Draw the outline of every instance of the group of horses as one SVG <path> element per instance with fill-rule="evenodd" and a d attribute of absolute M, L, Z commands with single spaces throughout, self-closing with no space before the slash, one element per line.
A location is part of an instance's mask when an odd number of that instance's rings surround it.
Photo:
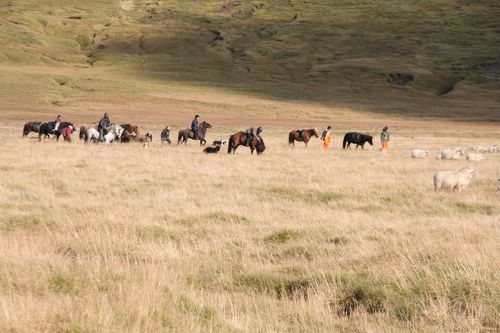
<path fill-rule="evenodd" d="M 128 124 L 117 125 L 113 124 L 107 128 L 103 140 L 107 144 L 113 143 L 114 141 L 125 142 L 135 141 L 140 142 L 150 142 L 154 139 L 150 131 L 145 135 L 140 134 L 139 126 Z M 252 155 L 255 151 L 259 154 L 263 153 L 266 148 L 264 141 L 260 135 L 255 135 L 250 139 L 248 133 L 241 131 L 230 136 L 228 142 L 228 148 L 227 152 L 234 154 L 239 146 L 249 147 Z M 61 122 L 57 130 L 54 130 L 54 123 L 46 122 L 27 122 L 23 128 L 23 137 L 27 137 L 30 132 L 38 133 L 38 140 L 40 141 L 44 138 L 48 138 L 53 134 L 58 141 L 64 129 L 69 126 L 75 127 L 72 122 Z M 201 147 L 207 143 L 205 137 L 208 130 L 212 125 L 204 120 L 200 125 L 196 138 L 195 133 L 189 128 L 179 130 L 177 144 L 186 143 L 189 139 L 199 141 Z M 373 137 L 369 135 L 356 132 L 350 132 L 345 134 L 343 141 L 343 149 L 349 149 L 351 144 L 356 144 L 356 150 L 360 145 L 363 150 L 365 143 L 373 144 Z M 295 147 L 295 141 L 304 143 L 306 148 L 312 137 L 319 137 L 317 129 L 296 129 L 289 132 L 289 144 Z M 99 142 L 101 138 L 96 125 L 80 126 L 79 138 L 86 143 Z"/>
<path fill-rule="evenodd" d="M 356 132 L 349 132 L 345 134 L 343 141 L 343 149 L 349 149 L 351 144 L 356 144 L 356 149 L 361 146 L 362 149 L 364 149 L 365 144 L 368 143 L 373 146 L 373 138 L 372 136 Z M 317 129 L 297 129 L 289 132 L 289 145 L 295 146 L 295 141 L 302 142 L 307 146 L 311 138 L 315 137 L 319 137 Z"/>
<path fill-rule="evenodd" d="M 232 153 L 234 154 L 239 146 L 244 146 L 250 148 L 251 154 L 255 153 L 260 154 L 264 152 L 266 147 L 264 141 L 260 135 L 256 135 L 250 139 L 248 133 L 241 131 L 230 136 L 227 143 L 228 145 L 228 154 Z M 190 129 L 179 130 L 177 144 L 183 143 L 186 144 L 188 139 L 195 140 L 199 140 L 201 146 L 205 145 L 206 141 L 205 137 L 208 129 L 213 126 L 207 122 L 203 121 L 200 125 L 196 139 L 195 137 L 195 133 Z M 219 146 L 220 149 L 220 143 Z"/>
<path fill-rule="evenodd" d="M 53 123 L 47 122 L 41 122 L 35 121 L 33 122 L 29 122 L 24 125 L 23 130 L 23 137 L 27 137 L 30 132 L 38 133 L 38 140 L 40 141 L 44 138 L 49 138 L 50 134 L 55 135 L 57 141 L 59 141 L 61 135 L 64 129 L 70 126 L 75 128 L 72 122 L 61 122 L 59 125 L 58 130 L 54 131 L 53 128 L 54 128 Z"/>
<path fill-rule="evenodd" d="M 79 138 L 86 143 L 97 143 L 101 141 L 110 144 L 116 141 L 123 142 L 127 142 L 134 141 L 147 143 L 154 139 L 150 131 L 145 135 L 140 134 L 139 126 L 128 124 L 112 124 L 106 129 L 106 133 L 102 139 L 95 123 L 90 125 L 84 125 L 80 127 Z M 30 132 L 38 133 L 38 140 L 47 139 L 53 134 L 58 142 L 64 129 L 70 126 L 74 129 L 76 127 L 70 122 L 61 122 L 57 130 L 54 130 L 54 122 L 41 122 L 35 121 L 26 123 L 23 128 L 23 137 L 27 137 Z M 230 136 L 228 143 L 228 153 L 235 153 L 238 146 L 245 146 L 250 148 L 252 155 L 255 151 L 259 154 L 263 153 L 265 149 L 265 145 L 264 141 L 260 135 L 255 135 L 250 141 L 247 133 L 241 131 Z M 208 129 L 213 126 L 204 120 L 200 125 L 196 138 L 194 132 L 189 128 L 179 130 L 177 144 L 186 143 L 189 139 L 199 141 L 201 147 L 207 143 L 205 137 Z M 66 139 L 71 142 L 71 137 Z M 170 142 L 169 137 L 165 141 Z M 163 142 L 165 138 L 161 138 Z"/>

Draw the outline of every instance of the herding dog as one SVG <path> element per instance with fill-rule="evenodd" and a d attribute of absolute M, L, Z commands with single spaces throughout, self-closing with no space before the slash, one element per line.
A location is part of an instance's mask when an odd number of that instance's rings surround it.
<path fill-rule="evenodd" d="M 203 151 L 204 153 L 209 154 L 217 154 L 219 151 L 221 147 L 220 145 L 216 145 L 215 147 L 206 147 Z"/>

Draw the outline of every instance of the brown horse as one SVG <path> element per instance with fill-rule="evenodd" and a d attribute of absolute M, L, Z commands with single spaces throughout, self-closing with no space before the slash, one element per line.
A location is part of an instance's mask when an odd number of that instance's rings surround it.
<path fill-rule="evenodd" d="M 318 137 L 318 133 L 316 129 L 300 130 L 296 129 L 298 130 L 294 130 L 289 133 L 289 145 L 295 146 L 295 141 L 302 141 L 305 143 L 306 149 L 309 141 L 313 136 Z"/>
<path fill-rule="evenodd" d="M 198 136 L 197 140 L 201 141 L 200 142 L 200 146 L 206 144 L 205 136 L 208 129 L 212 127 L 212 125 L 204 121 L 200 124 L 200 126 L 198 132 Z M 178 144 L 182 143 L 186 144 L 189 138 L 194 140 L 194 134 L 192 130 L 188 128 L 189 129 L 180 130 L 178 134 L 178 140 L 177 144 Z"/>
<path fill-rule="evenodd" d="M 139 126 L 137 125 L 125 124 L 121 124 L 123 125 L 120 125 L 123 129 L 128 131 L 132 136 L 136 136 L 140 135 L 139 128 Z M 135 135 L 133 134 L 134 132 L 135 134 Z"/>
<path fill-rule="evenodd" d="M 97 129 L 98 125 L 96 122 L 85 125 L 81 125 L 79 132 L 79 139 L 84 141 L 85 143 L 87 140 L 87 129 L 92 128 L 93 128 Z"/>
<path fill-rule="evenodd" d="M 120 142 L 125 143 L 127 143 L 131 141 L 131 136 L 128 130 L 124 130 L 121 136 L 120 141 Z"/>
<path fill-rule="evenodd" d="M 266 147 L 262 138 L 260 135 L 256 135 L 247 145 L 247 134 L 244 132 L 239 132 L 230 136 L 228 142 L 228 154 L 233 153 L 234 155 L 239 145 L 249 147 L 252 155 L 254 151 L 257 151 L 257 154 L 260 154 L 264 152 Z"/>
<path fill-rule="evenodd" d="M 23 128 L 23 137 L 27 137 L 30 132 L 40 133 L 39 132 L 40 126 L 42 123 L 43 122 L 38 122 L 34 121 L 36 122 L 26 122 Z"/>
<path fill-rule="evenodd" d="M 149 132 L 144 135 L 138 135 L 135 137 L 135 141 L 138 142 L 144 143 L 148 143 L 152 142 L 153 138 L 152 134 L 153 133 Z"/>

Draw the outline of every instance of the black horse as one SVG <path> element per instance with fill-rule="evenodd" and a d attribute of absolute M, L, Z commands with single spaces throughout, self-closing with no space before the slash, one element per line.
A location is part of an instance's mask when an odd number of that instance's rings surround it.
<path fill-rule="evenodd" d="M 360 145 L 364 150 L 364 146 L 366 142 L 373 146 L 373 137 L 369 135 L 364 134 L 355 132 L 350 132 L 345 134 L 343 141 L 343 149 L 349 148 L 351 144 L 351 143 L 356 144 L 356 150 Z"/>
<path fill-rule="evenodd" d="M 56 140 L 58 141 L 62 133 L 62 130 L 67 127 L 70 126 L 74 127 L 73 123 L 69 122 L 62 122 L 60 123 L 57 131 L 53 131 L 54 123 L 55 122 L 45 122 L 47 123 L 43 123 L 40 125 L 39 132 L 38 141 L 42 141 L 42 136 L 45 138 L 50 138 L 50 134 L 52 134 L 56 136 Z"/>
<path fill-rule="evenodd" d="M 23 137 L 27 137 L 30 132 L 32 132 L 39 133 L 39 129 L 42 122 L 38 122 L 37 121 L 33 122 L 28 122 L 24 125 L 23 130 Z"/>
<path fill-rule="evenodd" d="M 208 129 L 212 127 L 212 125 L 207 122 L 203 121 L 200 125 L 200 127 L 198 131 L 198 136 L 196 140 L 200 140 L 200 146 L 205 145 L 206 142 L 205 137 L 207 130 Z M 183 143 L 186 144 L 189 138 L 194 140 L 194 134 L 192 130 L 188 128 L 189 129 L 180 130 L 178 134 L 178 140 L 177 144 Z"/>

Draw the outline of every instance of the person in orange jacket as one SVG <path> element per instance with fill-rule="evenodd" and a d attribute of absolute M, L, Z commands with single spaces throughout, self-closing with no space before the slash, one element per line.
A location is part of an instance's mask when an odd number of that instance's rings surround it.
<path fill-rule="evenodd" d="M 328 126 L 326 130 L 323 131 L 321 138 L 323 142 L 323 151 L 328 151 L 331 141 L 332 141 L 331 126 Z"/>
<path fill-rule="evenodd" d="M 384 151 L 388 149 L 389 142 L 390 140 L 390 135 L 388 131 L 389 129 L 387 126 L 383 128 L 381 135 L 381 151 Z"/>

